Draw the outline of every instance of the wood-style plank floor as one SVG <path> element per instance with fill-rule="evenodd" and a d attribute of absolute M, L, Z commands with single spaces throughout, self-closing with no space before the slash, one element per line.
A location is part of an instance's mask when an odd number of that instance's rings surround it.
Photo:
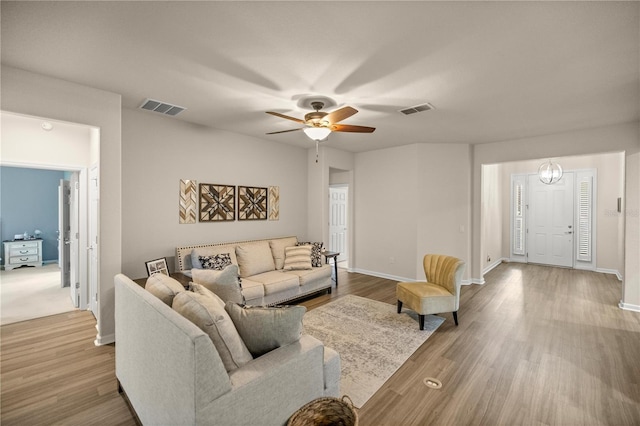
<path fill-rule="evenodd" d="M 621 293 L 621 284 L 614 276 L 582 271 L 521 264 L 503 264 L 485 276 L 486 285 L 463 286 L 458 328 L 454 326 L 451 314 L 442 314 L 447 319 L 427 341 L 359 411 L 359 425 L 640 425 L 640 314 L 621 310 L 617 306 Z M 133 417 L 116 389 L 113 346 L 94 347 L 95 321 L 89 312 L 76 312 L 13 324 L 1 327 L 1 421 L 2 425 L 66 424 L 134 424 Z M 340 286 L 330 295 L 323 295 L 300 302 L 310 310 L 349 293 L 395 304 L 395 281 L 340 271 Z M 425 376 L 442 380 L 442 390 L 431 389 L 422 384 Z"/>

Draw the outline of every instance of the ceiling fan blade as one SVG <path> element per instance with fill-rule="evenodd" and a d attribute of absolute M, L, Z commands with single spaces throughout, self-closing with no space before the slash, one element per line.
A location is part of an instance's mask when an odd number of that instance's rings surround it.
<path fill-rule="evenodd" d="M 354 125 L 346 125 L 337 124 L 330 126 L 330 130 L 338 132 L 346 132 L 367 133 L 371 133 L 375 131 L 375 128 L 371 127 Z"/>
<path fill-rule="evenodd" d="M 282 118 L 290 120 L 303 124 L 305 123 L 304 120 L 281 114 L 276 112 L 267 111 L 266 113 L 269 114 Z"/>
<path fill-rule="evenodd" d="M 293 129 L 281 131 L 278 131 L 266 133 L 267 135 L 283 133 L 297 131 L 304 129 L 302 128 L 296 128 L 298 129 Z"/>
<path fill-rule="evenodd" d="M 328 114 L 323 118 L 332 124 L 337 123 L 357 113 L 359 111 L 349 106 L 345 106 Z"/>

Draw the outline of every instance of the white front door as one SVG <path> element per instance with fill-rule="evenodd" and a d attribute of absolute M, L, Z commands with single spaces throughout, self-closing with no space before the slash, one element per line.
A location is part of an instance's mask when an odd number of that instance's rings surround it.
<path fill-rule="evenodd" d="M 66 287 L 70 285 L 70 249 L 69 245 L 70 225 L 70 182 L 61 178 L 59 185 L 58 192 L 58 252 L 59 250 L 58 262 L 61 273 L 61 287 Z"/>
<path fill-rule="evenodd" d="M 528 189 L 528 227 L 527 242 L 528 262 L 556 266 L 573 267 L 574 227 L 574 172 L 566 172 L 561 180 L 555 184 L 547 185 L 539 181 L 538 175 L 530 175 Z"/>
<path fill-rule="evenodd" d="M 348 187 L 329 187 L 330 200 L 329 231 L 330 237 L 328 250 L 340 253 L 336 261 L 344 261 L 348 259 L 348 254 L 347 231 L 348 231 L 347 222 Z"/>

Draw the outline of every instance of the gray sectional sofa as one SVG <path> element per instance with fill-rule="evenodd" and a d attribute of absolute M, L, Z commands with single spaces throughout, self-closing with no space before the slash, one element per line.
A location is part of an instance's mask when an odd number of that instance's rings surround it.
<path fill-rule="evenodd" d="M 199 260 L 199 256 L 211 256 L 228 254 L 232 264 L 238 265 L 240 276 L 242 280 L 242 292 L 247 304 L 260 306 L 279 304 L 324 290 L 332 291 L 331 267 L 321 260 L 320 265 L 306 270 L 283 270 L 285 263 L 285 248 L 294 246 L 298 243 L 297 236 L 279 238 L 223 243 L 176 247 L 176 271 L 191 277 L 191 268 L 202 268 Z"/>
<path fill-rule="evenodd" d="M 175 306 L 181 296 L 188 302 L 195 297 L 176 282 L 179 292 L 175 296 L 164 301 L 120 273 L 115 278 L 116 362 L 116 374 L 119 384 L 143 425 L 283 425 L 296 410 L 313 399 L 325 396 L 339 396 L 340 360 L 338 354 L 311 336 L 303 335 L 297 340 L 245 361 L 243 365 L 230 371 L 209 334 L 176 311 Z M 156 277 L 168 280 L 172 278 Z"/>

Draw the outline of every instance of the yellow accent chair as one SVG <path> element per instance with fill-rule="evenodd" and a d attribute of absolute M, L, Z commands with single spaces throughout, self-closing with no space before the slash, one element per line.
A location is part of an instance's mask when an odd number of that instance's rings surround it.
<path fill-rule="evenodd" d="M 415 282 L 399 282 L 396 287 L 397 305 L 397 312 L 401 314 L 403 303 L 410 309 L 418 313 L 420 330 L 424 330 L 424 321 L 425 315 L 452 312 L 455 324 L 458 325 L 457 312 L 459 308 L 460 289 L 461 281 L 465 266 L 465 262 L 455 257 L 435 254 L 426 254 L 423 260 L 424 269 L 427 281 Z"/>

